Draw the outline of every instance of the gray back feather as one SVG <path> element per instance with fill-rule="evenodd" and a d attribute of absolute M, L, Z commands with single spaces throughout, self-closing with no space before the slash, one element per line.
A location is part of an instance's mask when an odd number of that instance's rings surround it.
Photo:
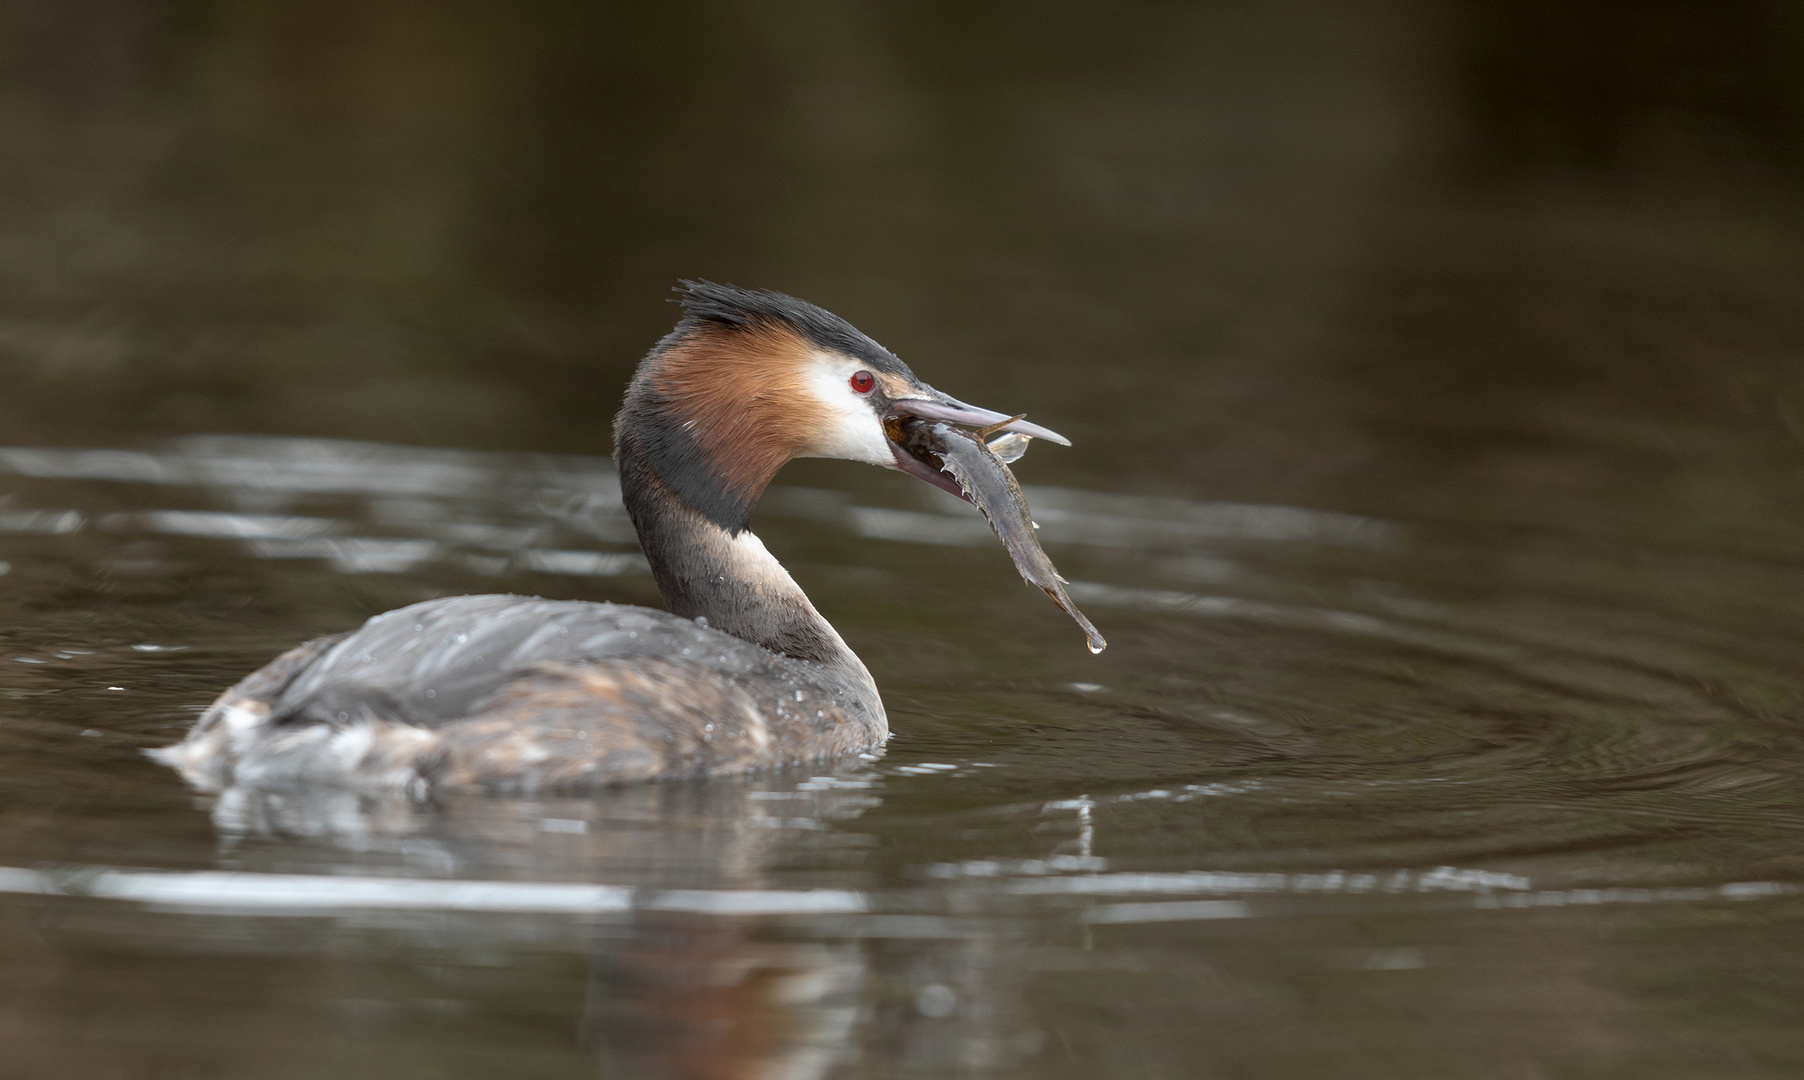
<path fill-rule="evenodd" d="M 270 705 L 277 723 L 304 720 L 333 721 L 373 715 L 429 726 L 466 716 L 533 666 L 636 658 L 683 659 L 729 677 L 774 680 L 823 689 L 844 700 L 840 677 L 818 665 L 792 660 L 687 619 L 641 607 L 578 601 L 557 601 L 507 595 L 479 595 L 432 600 L 378 615 L 331 647 L 280 690 Z"/>

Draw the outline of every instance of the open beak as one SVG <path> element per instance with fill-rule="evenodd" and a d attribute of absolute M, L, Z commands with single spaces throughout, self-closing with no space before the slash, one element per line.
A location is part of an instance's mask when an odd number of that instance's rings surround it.
<path fill-rule="evenodd" d="M 946 422 L 973 428 L 992 428 L 996 432 L 1011 432 L 1047 440 L 1065 446 L 1071 445 L 1068 439 L 1049 429 L 1022 419 L 1011 419 L 1011 415 L 969 405 L 931 388 L 922 386 L 923 395 L 892 399 L 885 425 L 886 433 L 892 430 L 891 418 L 913 417 Z M 892 432 L 889 437 L 898 470 L 969 501 L 956 482 L 933 463 L 921 460 L 900 445 Z"/>
<path fill-rule="evenodd" d="M 928 388 L 923 388 L 933 396 L 900 398 L 891 401 L 891 412 L 900 415 L 948 422 L 968 427 L 990 427 L 1001 424 L 994 429 L 999 432 L 1014 432 L 1050 441 L 1065 446 L 1071 445 L 1068 439 L 1048 429 L 1021 419 L 1011 419 L 1011 415 L 972 406 Z"/>

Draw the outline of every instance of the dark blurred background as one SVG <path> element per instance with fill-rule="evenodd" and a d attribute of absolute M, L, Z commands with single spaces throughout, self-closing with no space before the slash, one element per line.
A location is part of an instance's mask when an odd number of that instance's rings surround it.
<path fill-rule="evenodd" d="M 1409 516 L 1464 513 L 1477 495 L 1536 518 L 1614 500 L 1628 530 L 1675 513 L 1761 530 L 1794 499 L 1804 432 L 1804 199 L 1804 11 L 1754 0 L 1602 2 L 900 3 L 535 4 L 222 0 L 11 0 L 0 6 L 0 414 L 8 442 L 120 445 L 185 432 L 291 433 L 442 445 L 606 453 L 608 421 L 632 364 L 674 319 L 666 289 L 690 275 L 793 292 L 845 315 L 954 394 L 1041 417 L 1080 439 L 1080 454 L 1039 455 L 1040 478 L 1150 492 L 1321 504 Z"/>

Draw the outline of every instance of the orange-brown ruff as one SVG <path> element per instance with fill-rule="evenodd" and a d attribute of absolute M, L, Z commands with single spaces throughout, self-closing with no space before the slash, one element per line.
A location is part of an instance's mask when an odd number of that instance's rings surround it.
<path fill-rule="evenodd" d="M 788 326 L 770 325 L 733 332 L 707 326 L 666 350 L 647 376 L 673 405 L 672 413 L 688 426 L 707 457 L 716 463 L 721 482 L 740 497 L 756 500 L 782 466 L 803 452 L 813 434 L 811 417 L 797 407 L 806 398 L 799 369 L 811 346 Z"/>
<path fill-rule="evenodd" d="M 355 631 L 305 643 L 221 694 L 182 743 L 152 753 L 205 791 L 318 784 L 418 794 L 433 788 L 533 791 L 582 788 L 650 778 L 722 775 L 873 748 L 889 737 L 886 713 L 867 669 L 747 527 L 752 506 L 781 465 L 797 456 L 836 457 L 899 468 L 944 487 L 947 482 L 888 442 L 883 421 L 905 414 L 992 426 L 1008 417 L 959 403 L 919 381 L 899 359 L 832 314 L 785 296 L 705 283 L 685 283 L 683 320 L 640 364 L 615 423 L 615 457 L 622 494 L 667 610 L 512 596 L 466 596 L 429 601 L 377 616 Z M 1015 431 L 1057 440 L 1054 432 L 1017 422 Z"/>

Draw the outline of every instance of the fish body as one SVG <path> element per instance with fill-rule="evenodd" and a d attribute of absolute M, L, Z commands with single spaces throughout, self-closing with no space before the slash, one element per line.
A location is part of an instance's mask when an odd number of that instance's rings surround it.
<path fill-rule="evenodd" d="M 935 465 L 953 479 L 966 498 L 980 509 L 1026 582 L 1041 589 L 1085 630 L 1089 651 L 1100 654 L 1107 642 L 1068 597 L 1062 578 L 1039 544 L 1031 512 L 1021 487 L 998 453 L 998 448 L 1013 461 L 1025 451 L 1025 439 L 992 448 L 980 434 L 942 421 L 901 419 L 898 444 L 916 457 Z"/>

